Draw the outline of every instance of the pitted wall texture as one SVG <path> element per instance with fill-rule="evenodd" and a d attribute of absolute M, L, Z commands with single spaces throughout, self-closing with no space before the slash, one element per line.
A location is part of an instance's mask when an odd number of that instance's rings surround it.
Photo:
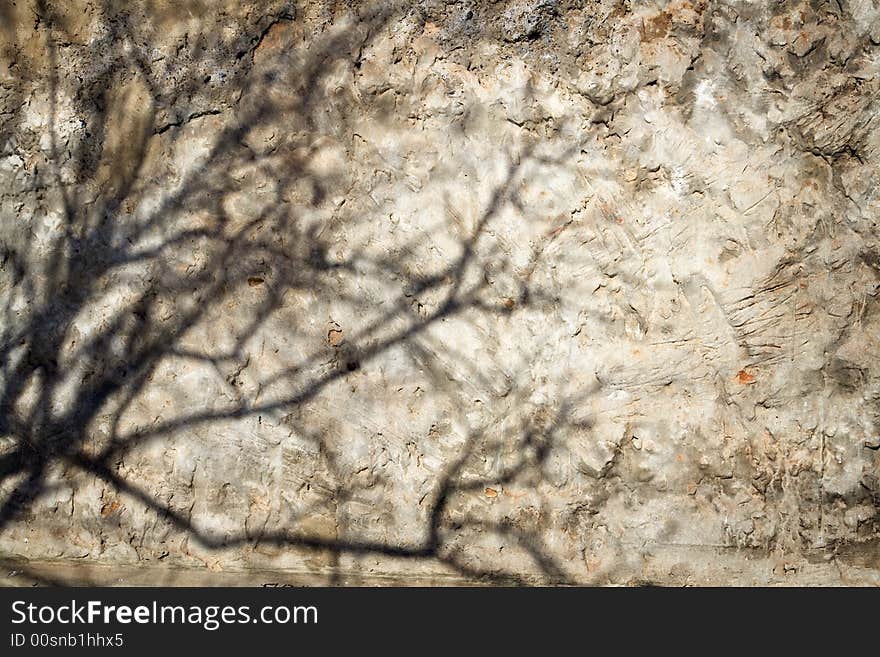
<path fill-rule="evenodd" d="M 880 6 L 868 0 L 819 2 L 558 0 L 382 3 L 302 2 L 19 2 L 3 4 L 0 71 L 0 550 L 12 563 L 171 568 L 336 582 L 475 580 L 532 583 L 878 583 L 880 579 L 880 306 L 880 194 Z"/>

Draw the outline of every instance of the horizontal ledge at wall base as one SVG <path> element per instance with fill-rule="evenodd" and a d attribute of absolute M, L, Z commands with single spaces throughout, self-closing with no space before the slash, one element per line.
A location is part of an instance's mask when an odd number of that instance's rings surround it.
<path fill-rule="evenodd" d="M 761 550 L 723 546 L 655 543 L 632 547 L 632 558 L 623 560 L 613 571 L 606 567 L 597 569 L 594 577 L 576 583 L 618 586 L 880 586 L 880 545 L 877 540 L 837 548 L 814 548 L 797 555 L 771 553 Z M 214 569 L 155 563 L 106 563 L 91 559 L 31 560 L 16 556 L 0 555 L 0 587 L 42 586 L 270 586 L 480 586 L 491 582 L 451 573 L 398 570 L 376 571 L 325 568 L 320 570 L 247 568 L 238 565 Z M 519 580 L 542 586 L 542 580 L 518 574 Z"/>

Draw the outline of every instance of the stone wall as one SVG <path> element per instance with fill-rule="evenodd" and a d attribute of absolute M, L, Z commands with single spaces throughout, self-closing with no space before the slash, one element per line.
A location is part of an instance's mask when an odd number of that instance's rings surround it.
<path fill-rule="evenodd" d="M 20 0 L 0 7 L 0 552 L 19 569 L 60 562 L 64 570 L 143 567 L 325 583 L 481 581 L 535 583 L 880 583 L 880 305 L 880 191 L 880 6 L 868 0 L 811 1 L 427 0 L 400 3 Z"/>

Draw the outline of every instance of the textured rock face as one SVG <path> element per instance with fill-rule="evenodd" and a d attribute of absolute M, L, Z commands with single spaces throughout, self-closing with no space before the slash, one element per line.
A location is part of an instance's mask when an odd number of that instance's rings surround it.
<path fill-rule="evenodd" d="M 324 2 L 21 2 L 3 5 L 0 71 L 0 405 L 0 548 L 9 557 L 125 567 L 142 564 L 311 575 L 322 581 L 443 581 L 450 576 L 526 582 L 878 583 L 880 468 L 880 238 L 880 131 L 880 9 L 874 2 L 552 1 L 421 2 L 395 6 Z"/>

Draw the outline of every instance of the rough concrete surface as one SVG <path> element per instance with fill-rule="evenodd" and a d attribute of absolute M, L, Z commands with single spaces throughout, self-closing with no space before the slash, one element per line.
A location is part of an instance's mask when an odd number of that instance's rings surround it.
<path fill-rule="evenodd" d="M 581 0 L 425 0 L 375 4 L 328 1 L 15 0 L 0 4 L 0 544 L 6 583 L 277 583 L 880 584 L 880 191 L 880 5 L 870 0 Z"/>

